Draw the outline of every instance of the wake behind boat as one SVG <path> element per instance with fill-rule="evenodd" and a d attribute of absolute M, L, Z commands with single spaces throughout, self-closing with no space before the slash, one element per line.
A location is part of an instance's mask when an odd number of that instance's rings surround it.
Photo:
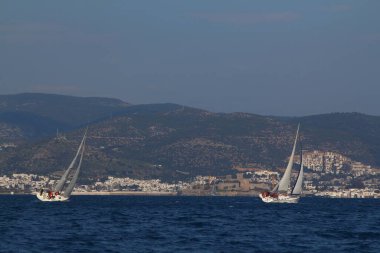
<path fill-rule="evenodd" d="M 39 200 L 44 201 L 51 201 L 49 202 L 58 201 L 64 201 L 68 200 L 71 195 L 79 175 L 80 170 L 83 158 L 87 133 L 87 129 L 79 146 L 76 154 L 74 158 L 68 168 L 64 173 L 58 182 L 55 186 L 53 190 L 47 190 L 41 189 L 36 195 Z M 77 163 L 76 169 L 73 173 L 72 178 L 68 184 L 64 190 L 64 188 L 70 173 L 74 168 Z"/>
<path fill-rule="evenodd" d="M 290 186 L 291 176 L 291 172 L 293 165 L 294 161 L 294 157 L 296 149 L 299 131 L 300 126 L 298 125 L 297 131 L 294 143 L 292 152 L 285 172 L 280 181 L 274 188 L 271 192 L 262 192 L 259 196 L 264 202 L 269 203 L 298 203 L 301 193 L 302 195 L 303 181 L 303 175 L 304 177 L 302 154 L 302 146 L 301 149 L 301 167 L 297 178 L 296 183 L 290 193 L 287 192 Z"/>

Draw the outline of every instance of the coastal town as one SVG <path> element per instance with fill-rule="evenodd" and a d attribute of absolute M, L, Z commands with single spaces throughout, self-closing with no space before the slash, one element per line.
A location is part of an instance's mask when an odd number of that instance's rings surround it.
<path fill-rule="evenodd" d="M 231 196 L 256 196 L 262 191 L 271 190 L 277 183 L 284 169 L 271 170 L 262 168 L 234 166 L 235 174 L 222 176 L 196 176 L 190 180 L 169 183 L 160 181 L 159 179 L 143 180 L 128 178 L 108 177 L 103 180 L 98 180 L 89 184 L 78 184 L 74 190 L 74 194 L 131 194 L 164 195 Z M 305 169 L 303 195 L 340 198 L 380 198 L 380 169 L 355 161 L 339 153 L 318 151 L 314 150 L 303 152 L 303 161 Z M 0 193 L 18 193 L 31 194 L 43 188 L 52 188 L 58 180 L 45 175 L 40 175 L 20 173 L 0 176 Z M 300 157 L 295 157 L 296 165 L 293 171 L 292 179 L 297 178 Z"/>

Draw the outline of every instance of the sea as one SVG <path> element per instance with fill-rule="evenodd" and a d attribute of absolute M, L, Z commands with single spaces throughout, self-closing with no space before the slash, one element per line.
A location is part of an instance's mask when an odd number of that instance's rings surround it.
<path fill-rule="evenodd" d="M 0 252 L 160 252 L 325 252 L 380 252 L 380 199 L 352 199 L 302 198 L 298 204 L 266 204 L 256 197 L 214 197 L 158 196 L 72 196 L 68 202 L 41 202 L 31 195 L 0 195 Z"/>

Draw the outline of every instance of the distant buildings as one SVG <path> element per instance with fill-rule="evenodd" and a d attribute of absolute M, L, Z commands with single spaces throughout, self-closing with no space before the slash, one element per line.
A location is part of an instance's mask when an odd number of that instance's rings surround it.
<path fill-rule="evenodd" d="M 124 178 L 108 177 L 108 179 L 103 182 L 95 182 L 94 186 L 87 187 L 92 191 L 130 191 L 153 192 L 176 192 L 180 184 L 170 184 L 161 182 L 159 179 L 147 180 L 140 180 L 128 178 Z"/>
<path fill-rule="evenodd" d="M 335 152 L 328 152 L 320 151 L 314 150 L 316 151 L 307 151 L 303 153 L 303 162 L 306 167 L 313 171 L 324 173 L 332 173 L 336 174 L 343 173 L 344 165 L 346 164 L 350 164 L 351 160 L 347 157 Z M 299 163 L 300 156 L 296 157 L 296 161 Z"/>
<path fill-rule="evenodd" d="M 161 182 L 159 179 L 149 180 L 141 180 L 126 178 L 121 178 L 109 177 L 103 182 L 95 182 L 91 185 L 80 185 L 75 188 L 75 191 L 80 192 L 102 192 L 129 191 L 152 192 L 177 192 L 179 188 L 187 187 L 188 184 L 180 182 L 176 184 L 170 184 Z M 0 177 L 0 192 L 14 192 L 31 193 L 42 188 L 51 188 L 55 185 L 56 181 L 44 176 L 40 176 L 33 174 L 13 174 L 10 176 L 3 175 L 5 176 Z"/>
<path fill-rule="evenodd" d="M 13 175 L 9 177 L 5 175 L 1 177 L 0 178 L 0 192 L 31 192 L 37 189 L 43 188 L 49 186 L 50 183 L 54 183 L 54 181 L 49 180 L 49 178 L 45 176 L 40 176 L 33 174 L 11 174 Z"/>
<path fill-rule="evenodd" d="M 380 198 L 380 191 L 378 190 L 369 189 L 365 188 L 367 189 L 350 189 L 338 191 L 327 191 L 319 192 L 314 195 L 318 196 L 336 198 Z"/>
<path fill-rule="evenodd" d="M 341 154 L 334 152 L 328 152 L 313 150 L 315 151 L 305 151 L 303 154 L 303 162 L 304 166 L 315 172 L 318 172 L 322 174 L 345 174 L 350 173 L 355 176 L 370 175 L 374 175 L 377 173 L 377 169 L 372 169 L 370 165 L 366 165 L 360 162 L 354 161 L 347 157 Z M 301 157 L 297 156 L 295 160 L 298 164 Z"/>

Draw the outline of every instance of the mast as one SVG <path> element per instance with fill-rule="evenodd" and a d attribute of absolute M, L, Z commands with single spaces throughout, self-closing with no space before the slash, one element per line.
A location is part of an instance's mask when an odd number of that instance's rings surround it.
<path fill-rule="evenodd" d="M 292 170 L 294 158 L 297 142 L 300 125 L 299 123 L 298 125 L 296 135 L 292 151 L 287 167 L 283 176 L 278 184 L 272 191 L 272 192 L 276 191 L 280 192 L 285 193 L 287 192 L 290 185 L 291 170 Z"/>
<path fill-rule="evenodd" d="M 292 195 L 298 195 L 302 194 L 303 182 L 303 177 L 304 173 L 303 166 L 303 157 L 302 142 L 300 142 L 301 151 L 300 156 L 300 170 L 297 177 L 296 183 L 292 191 Z"/>

